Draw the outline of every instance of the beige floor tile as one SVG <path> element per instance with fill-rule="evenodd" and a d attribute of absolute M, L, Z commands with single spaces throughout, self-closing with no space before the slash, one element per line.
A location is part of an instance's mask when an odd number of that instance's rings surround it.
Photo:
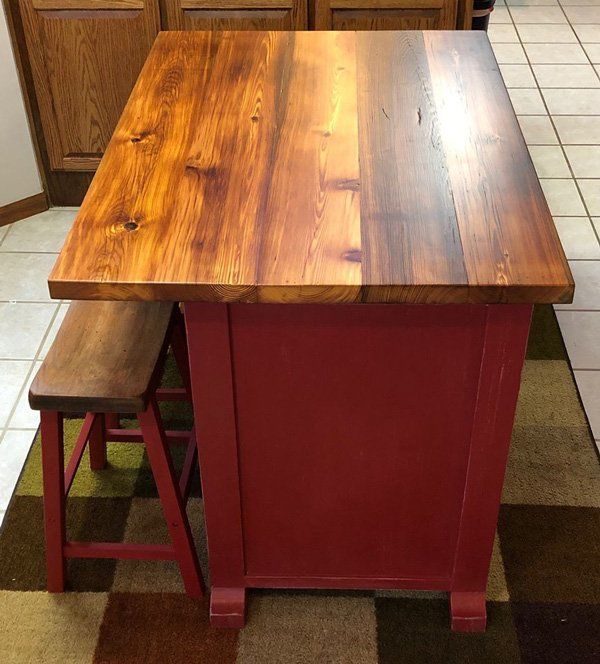
<path fill-rule="evenodd" d="M 56 254 L 24 253 L 5 253 L 0 256 L 0 301 L 50 301 L 47 283 L 47 278 L 57 258 Z"/>
<path fill-rule="evenodd" d="M 532 88 L 536 87 L 536 82 L 533 76 L 531 69 L 528 65 L 518 64 L 503 64 L 499 66 L 506 88 Z"/>
<path fill-rule="evenodd" d="M 568 305 L 563 304 L 555 306 L 556 310 L 589 310 L 600 311 L 600 260 L 574 260 L 569 262 L 576 286 L 574 300 L 572 304 Z"/>
<path fill-rule="evenodd" d="M 600 146 L 590 145 L 571 145 L 565 147 L 565 151 L 576 178 L 600 178 Z"/>
<path fill-rule="evenodd" d="M 0 303 L 0 359 L 34 359 L 43 339 L 58 305 L 54 303 L 12 303 Z"/>
<path fill-rule="evenodd" d="M 588 56 L 592 63 L 596 64 L 600 64 L 600 43 L 598 44 L 584 44 L 583 47 Z"/>
<path fill-rule="evenodd" d="M 0 247 L 0 251 L 37 252 L 59 252 L 66 236 L 71 227 L 77 211 L 57 210 L 49 210 L 42 213 L 12 224 L 10 231 Z"/>
<path fill-rule="evenodd" d="M 523 43 L 576 43 L 577 39 L 572 29 L 569 25 L 557 24 L 548 24 L 544 25 L 530 24 L 521 24 L 516 27 Z"/>
<path fill-rule="evenodd" d="M 570 179 L 542 179 L 540 182 L 551 212 L 555 216 L 584 216 L 586 213 L 574 181 Z"/>
<path fill-rule="evenodd" d="M 596 144 L 600 145 L 600 116 L 562 116 L 558 115 L 553 117 L 553 121 L 555 125 L 562 143 L 566 145 L 571 144 Z"/>
<path fill-rule="evenodd" d="M 596 216 L 600 215 L 600 180 L 588 179 L 578 179 L 578 184 L 581 190 L 582 195 L 589 212 L 592 216 Z"/>
<path fill-rule="evenodd" d="M 513 25 L 509 24 L 490 24 L 488 31 L 488 37 L 492 43 L 518 43 L 519 39 L 516 31 Z"/>
<path fill-rule="evenodd" d="M 43 345 L 38 356 L 39 359 L 44 359 L 53 342 L 56 335 L 60 327 L 69 308 L 69 304 L 63 304 L 60 304 L 59 308 L 46 337 Z"/>
<path fill-rule="evenodd" d="M 559 146 L 547 146 L 530 146 L 529 149 L 535 168 L 539 178 L 566 178 L 570 177 L 570 172 L 561 147 Z"/>
<path fill-rule="evenodd" d="M 600 25 L 574 25 L 573 28 L 576 32 L 577 36 L 582 43 L 600 43 Z"/>
<path fill-rule="evenodd" d="M 560 4 L 564 7 L 573 6 L 595 6 L 600 5 L 600 0 L 561 0 Z"/>
<path fill-rule="evenodd" d="M 588 59 L 582 47 L 578 44 L 555 44 L 531 43 L 525 45 L 525 50 L 529 59 L 532 64 L 563 64 L 567 63 L 582 64 L 588 64 Z"/>
<path fill-rule="evenodd" d="M 21 394 L 17 403 L 15 410 L 8 423 L 8 428 L 19 429 L 37 429 L 40 423 L 40 417 L 39 412 L 31 409 L 29 405 L 28 396 L 31 383 L 41 365 L 41 362 L 36 362 L 32 372 L 27 381 L 25 388 Z"/>
<path fill-rule="evenodd" d="M 493 43 L 493 50 L 496 58 L 499 64 L 527 64 L 527 59 L 522 46 L 517 43 Z"/>
<path fill-rule="evenodd" d="M 373 598 L 358 597 L 322 596 L 296 594 L 292 596 L 269 594 L 249 597 L 247 626 L 239 632 L 237 664 L 280 664 L 298 661 L 297 652 L 303 652 L 302 662 L 342 662 L 346 664 L 374 664 L 378 663 L 377 646 L 377 628 Z"/>
<path fill-rule="evenodd" d="M 11 412 L 16 403 L 20 391 L 24 384 L 28 373 L 32 365 L 32 361 L 24 361 L 10 360 L 6 361 L 0 360 L 0 429 L 6 426 Z"/>
<path fill-rule="evenodd" d="M 537 25 L 544 24 L 558 24 L 567 23 L 567 19 L 560 7 L 517 6 L 510 6 L 510 12 L 515 24 L 533 24 Z"/>
<path fill-rule="evenodd" d="M 551 115 L 598 115 L 600 112 L 600 89 L 568 89 L 548 88 L 542 90 L 543 95 Z"/>
<path fill-rule="evenodd" d="M 509 94 L 514 110 L 517 115 L 536 115 L 545 114 L 546 110 L 544 106 L 542 98 L 539 91 L 535 88 L 513 88 L 509 90 Z"/>
<path fill-rule="evenodd" d="M 4 225 L 6 226 L 0 226 L 0 248 L 1 250 L 1 245 L 9 229 L 9 225 Z"/>
<path fill-rule="evenodd" d="M 596 312 L 570 311 L 559 310 L 556 313 L 565 344 L 573 369 L 589 369 L 600 370 L 600 345 L 598 341 L 600 337 L 600 311 Z"/>
<path fill-rule="evenodd" d="M 589 422 L 595 439 L 600 441 L 600 371 L 574 371 L 576 381 L 584 407 L 588 416 Z"/>
<path fill-rule="evenodd" d="M 592 222 L 595 228 L 596 232 L 596 233 L 600 238 L 600 217 L 592 217 Z"/>
<path fill-rule="evenodd" d="M 76 593 L 50 594 L 43 592 L 1 592 L 0 597 L 3 617 L 0 623 L 0 660 L 5 664 L 87 664 L 92 662 L 97 639 L 108 597 L 106 593 Z"/>
<path fill-rule="evenodd" d="M 580 260 L 584 259 L 593 260 L 600 260 L 600 246 L 590 220 L 586 217 L 555 217 L 554 222 L 558 232 L 563 248 L 568 259 L 575 260 Z"/>
<path fill-rule="evenodd" d="M 506 4 L 510 7 L 527 6 L 558 6 L 558 0 L 506 0 Z"/>
<path fill-rule="evenodd" d="M 505 7 L 499 6 L 494 8 L 494 10 L 491 15 L 490 20 L 490 24 L 501 24 L 506 23 L 511 24 L 512 20 L 507 8 Z"/>
<path fill-rule="evenodd" d="M 600 311 L 600 260 L 580 260 L 570 261 L 570 265 L 576 285 L 575 297 L 572 305 L 561 305 L 560 308 L 566 308 L 586 310 Z"/>
<path fill-rule="evenodd" d="M 11 500 L 14 491 L 31 448 L 35 432 L 27 430 L 21 430 L 7 429 L 0 443 L 0 525 Z M 2 621 L 0 619 L 0 635 Z M 4 608 L 0 602 L 0 607 Z"/>
<path fill-rule="evenodd" d="M 567 6 L 563 10 L 571 24 L 600 24 L 600 7 L 596 6 Z"/>
<path fill-rule="evenodd" d="M 538 85 L 542 88 L 589 88 L 600 87 L 600 80 L 593 67 L 589 64 L 537 64 L 532 66 Z"/>
<path fill-rule="evenodd" d="M 549 116 L 535 116 L 518 116 L 519 125 L 524 136 L 525 140 L 528 145 L 553 145 L 558 144 L 558 139 L 551 122 Z"/>

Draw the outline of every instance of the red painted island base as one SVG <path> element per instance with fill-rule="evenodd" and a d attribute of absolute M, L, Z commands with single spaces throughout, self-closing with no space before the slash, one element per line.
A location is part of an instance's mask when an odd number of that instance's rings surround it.
<path fill-rule="evenodd" d="M 218 627 L 243 627 L 246 588 L 398 588 L 449 591 L 453 630 L 483 631 L 486 623 L 485 591 L 531 313 L 532 305 L 307 305 L 192 303 L 185 306 L 212 584 L 211 625 Z"/>

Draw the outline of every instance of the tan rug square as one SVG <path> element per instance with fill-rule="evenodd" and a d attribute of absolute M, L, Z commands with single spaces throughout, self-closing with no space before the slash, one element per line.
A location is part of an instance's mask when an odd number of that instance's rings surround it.
<path fill-rule="evenodd" d="M 288 596 L 274 594 L 249 596 L 248 624 L 239 634 L 237 664 L 312 664 L 316 663 L 373 664 L 378 663 L 376 618 L 373 598 L 308 595 L 294 593 Z"/>
<path fill-rule="evenodd" d="M 492 601 L 497 601 L 508 602 L 510 598 L 507 586 L 504 565 L 501 552 L 498 533 L 495 534 L 494 545 L 490 567 L 486 595 L 487 600 Z"/>
<path fill-rule="evenodd" d="M 516 426 L 533 425 L 572 427 L 587 426 L 584 414 L 580 405 L 575 385 L 570 371 L 567 362 L 563 360 L 527 360 L 523 370 L 515 421 Z"/>
<path fill-rule="evenodd" d="M 171 561 L 118 560 L 112 588 L 113 592 L 183 593 L 184 589 L 177 562 Z M 123 541 L 135 542 L 168 543 L 169 539 L 161 505 L 159 499 L 145 498 L 134 498 L 131 504 Z M 204 516 L 202 499 L 192 498 L 188 501 L 187 512 L 198 554 L 205 578 L 205 582 L 208 586 L 206 540 L 204 532 Z"/>
<path fill-rule="evenodd" d="M 0 592 L 0 603 L 2 610 L 2 616 L 0 620 L 0 661 L 4 664 L 82 664 L 92 662 L 100 627 L 107 602 L 108 595 L 104 593 L 69 593 L 54 595 L 43 592 Z"/>
<path fill-rule="evenodd" d="M 514 429 L 502 500 L 506 504 L 568 505 L 586 507 L 600 507 L 600 466 L 597 462 L 587 426 L 528 426 L 516 425 Z"/>

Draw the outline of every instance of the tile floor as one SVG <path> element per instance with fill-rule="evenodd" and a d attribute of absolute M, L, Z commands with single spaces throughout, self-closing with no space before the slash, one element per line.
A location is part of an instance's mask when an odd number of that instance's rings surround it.
<path fill-rule="evenodd" d="M 6 227 L 0 227 L 0 525 L 25 460 L 38 425 L 38 414 L 29 409 L 27 395 L 30 383 L 56 332 L 68 305 L 60 302 L 50 300 L 46 283 L 47 276 L 56 258 L 76 213 L 75 209 L 54 209 Z"/>
<path fill-rule="evenodd" d="M 600 0 L 497 0 L 488 33 L 577 283 L 574 304 L 557 306 L 557 314 L 581 395 L 597 444 L 600 446 L 600 8 Z M 27 402 L 28 386 L 64 315 L 67 304 L 50 301 L 45 280 L 77 211 L 70 209 L 54 209 L 0 230 L 0 525 L 37 427 L 37 414 L 30 411 Z"/>
<path fill-rule="evenodd" d="M 597 443 L 600 447 L 600 0 L 497 0 L 488 33 L 550 208 L 577 285 L 574 304 L 556 306 L 557 315 L 578 386 Z"/>

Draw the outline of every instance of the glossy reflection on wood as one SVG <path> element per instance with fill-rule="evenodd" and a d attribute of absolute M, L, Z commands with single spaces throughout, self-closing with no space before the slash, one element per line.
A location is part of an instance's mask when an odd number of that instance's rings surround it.
<path fill-rule="evenodd" d="M 574 284 L 486 34 L 473 32 L 214 32 L 167 32 L 158 36 L 50 279 L 53 297 L 89 299 L 144 299 L 257 302 L 407 302 L 411 303 L 510 302 L 567 302 L 572 298 Z"/>

